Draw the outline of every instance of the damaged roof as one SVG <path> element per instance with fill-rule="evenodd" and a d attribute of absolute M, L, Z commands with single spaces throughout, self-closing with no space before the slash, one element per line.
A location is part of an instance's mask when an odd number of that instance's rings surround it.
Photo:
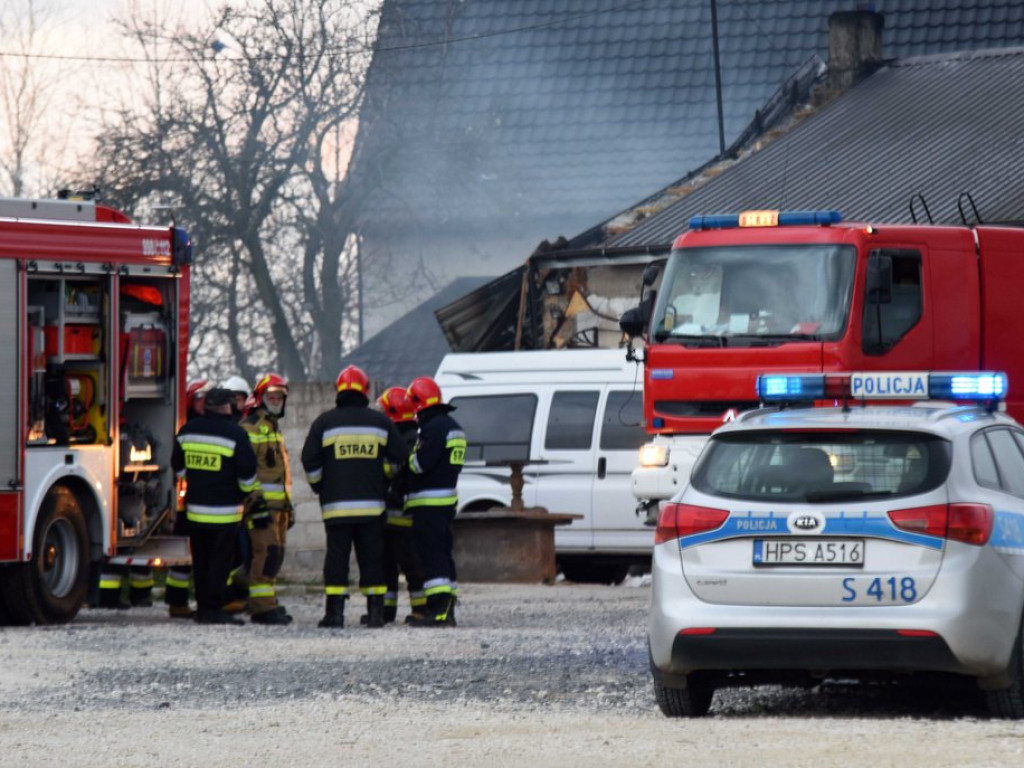
<path fill-rule="evenodd" d="M 364 369 L 377 390 L 393 386 L 405 386 L 418 376 L 432 376 L 450 348 L 434 316 L 434 311 L 477 289 L 491 278 L 471 277 L 454 280 L 436 294 L 367 340 L 340 361 L 340 368 L 352 364 Z"/>
<path fill-rule="evenodd" d="M 380 178 L 381 188 L 368 207 L 367 229 L 422 225 L 433 227 L 474 226 L 484 236 L 490 227 L 515 228 L 534 233 L 534 242 L 561 233 L 576 232 L 623 209 L 703 164 L 719 152 L 709 1 L 696 0 L 385 0 L 353 167 Z M 846 1 L 717 0 L 725 142 L 731 144 L 778 85 L 813 56 L 827 58 L 828 14 L 855 6 Z M 1024 5 L 1016 0 L 937 2 L 933 0 L 883 0 L 872 5 L 885 16 L 884 55 L 896 57 L 1024 44 Z"/>
<path fill-rule="evenodd" d="M 890 63 L 782 136 L 695 188 L 692 192 L 627 233 L 609 239 L 605 246 L 621 248 L 668 244 L 686 229 L 691 215 L 749 209 L 837 209 L 848 220 L 896 223 L 907 222 L 955 224 L 982 222 L 1024 224 L 1024 161 L 1020 149 L 1020 127 L 1024 122 L 1024 47 L 913 58 Z"/>

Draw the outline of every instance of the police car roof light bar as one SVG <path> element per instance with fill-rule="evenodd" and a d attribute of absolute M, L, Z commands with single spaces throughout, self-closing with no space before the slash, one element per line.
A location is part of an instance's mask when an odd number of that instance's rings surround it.
<path fill-rule="evenodd" d="M 756 392 L 761 402 L 792 403 L 806 403 L 829 399 L 858 400 L 954 400 L 981 401 L 994 404 L 1006 397 L 1008 382 L 1005 372 L 871 372 L 840 374 L 765 374 L 757 377 Z"/>

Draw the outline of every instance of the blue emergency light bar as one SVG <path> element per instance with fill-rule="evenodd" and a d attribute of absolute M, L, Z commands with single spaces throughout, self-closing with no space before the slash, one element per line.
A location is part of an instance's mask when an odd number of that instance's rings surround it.
<path fill-rule="evenodd" d="M 1008 382 L 1005 372 L 861 372 L 844 374 L 766 374 L 757 377 L 756 388 L 758 396 L 763 402 L 810 402 L 828 399 L 880 400 L 964 400 L 994 402 L 1006 397 Z"/>
<path fill-rule="evenodd" d="M 692 217 L 689 224 L 691 229 L 719 229 L 761 227 L 830 225 L 841 222 L 842 217 L 839 211 L 833 210 L 785 211 L 764 210 L 762 211 L 746 211 L 734 214 L 698 215 Z"/>

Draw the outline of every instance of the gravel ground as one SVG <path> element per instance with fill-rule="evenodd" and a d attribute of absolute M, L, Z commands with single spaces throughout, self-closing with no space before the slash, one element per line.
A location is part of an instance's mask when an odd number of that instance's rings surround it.
<path fill-rule="evenodd" d="M 395 625 L 373 631 L 355 627 L 333 632 L 317 629 L 323 599 L 297 590 L 283 600 L 297 620 L 290 627 L 215 627 L 168 620 L 163 606 L 122 612 L 84 611 L 74 623 L 57 628 L 0 628 L 0 764 L 27 766 L 237 766 L 248 760 L 260 765 L 455 766 L 579 766 L 612 765 L 786 766 L 911 765 L 947 766 L 1020 764 L 1024 750 L 1024 725 L 988 719 L 974 697 L 952 691 L 905 692 L 897 688 L 829 685 L 809 691 L 732 689 L 718 692 L 709 718 L 691 721 L 669 720 L 659 713 L 651 691 L 643 630 L 650 591 L 645 585 L 609 587 L 562 584 L 554 586 L 464 585 L 456 630 L 421 630 Z M 357 597 L 346 614 L 349 625 L 357 623 L 363 602 Z"/>

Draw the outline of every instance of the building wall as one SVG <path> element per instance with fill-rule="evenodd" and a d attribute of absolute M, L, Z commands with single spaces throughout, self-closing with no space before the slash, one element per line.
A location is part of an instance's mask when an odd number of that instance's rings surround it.
<path fill-rule="evenodd" d="M 281 574 L 284 580 L 321 582 L 323 560 L 326 544 L 319 503 L 306 480 L 300 461 L 301 450 L 310 426 L 318 415 L 334 405 L 335 393 L 333 385 L 325 383 L 307 383 L 290 385 L 285 418 L 281 425 L 292 466 L 292 498 L 296 514 L 296 524 L 288 533 L 285 560 Z"/>

